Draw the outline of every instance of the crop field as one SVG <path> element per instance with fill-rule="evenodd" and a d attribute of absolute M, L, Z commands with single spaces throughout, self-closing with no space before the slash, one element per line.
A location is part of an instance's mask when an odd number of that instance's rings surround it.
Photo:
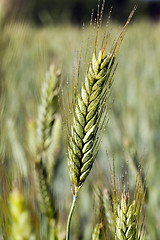
<path fill-rule="evenodd" d="M 71 184 L 67 162 L 64 139 L 66 129 L 63 117 L 68 110 L 61 105 L 66 105 L 67 91 L 72 92 L 72 82 L 74 71 L 78 73 L 79 56 L 82 48 L 80 79 L 83 75 L 85 51 L 91 47 L 87 45 L 90 29 L 88 25 L 80 28 L 69 24 L 63 25 L 50 25 L 46 27 L 36 27 L 24 22 L 12 22 L 0 26 L 0 239 L 19 240 L 46 240 L 65 239 L 66 224 L 72 200 Z M 113 239 L 113 235 L 105 228 L 107 220 L 104 212 L 108 210 L 101 206 L 104 192 L 110 196 L 111 208 L 114 208 L 114 189 L 119 197 L 124 187 L 129 188 L 131 204 L 136 184 L 142 201 L 140 211 L 142 230 L 142 239 L 151 240 L 160 240 L 160 104 L 160 24 L 147 21 L 135 21 L 133 16 L 126 33 L 116 59 L 118 66 L 114 76 L 114 81 L 109 102 L 112 107 L 109 113 L 109 120 L 105 129 L 100 147 L 91 171 L 79 193 L 77 202 L 72 219 L 70 239 L 83 240 Z M 54 211 L 50 207 L 48 199 L 45 203 L 40 199 L 44 197 L 42 193 L 37 192 L 37 185 L 45 182 L 40 175 L 36 176 L 36 170 L 40 168 L 38 160 L 41 151 L 37 142 L 37 121 L 43 93 L 45 88 L 43 84 L 51 65 L 55 65 L 59 76 L 60 88 L 59 93 L 55 90 L 58 112 L 54 121 L 52 138 L 49 148 L 49 156 L 44 170 L 48 171 L 47 186 L 49 185 L 54 201 Z M 110 52 L 111 45 L 123 27 L 114 22 L 110 21 L 108 32 L 112 33 L 106 48 L 106 54 Z M 105 30 L 105 20 L 100 32 L 99 40 L 100 44 Z M 93 33 L 97 29 L 93 29 L 90 35 L 91 39 Z M 45 205 L 49 206 L 46 214 Z M 115 239 L 123 239 L 118 237 L 118 232 Z M 53 211 L 57 212 L 53 218 Z M 114 179 L 117 185 L 115 190 Z M 43 186 L 39 186 L 41 191 Z"/>

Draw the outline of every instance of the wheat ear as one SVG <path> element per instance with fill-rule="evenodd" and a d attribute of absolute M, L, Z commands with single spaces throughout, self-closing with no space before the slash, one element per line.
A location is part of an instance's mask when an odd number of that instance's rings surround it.
<path fill-rule="evenodd" d="M 59 80 L 59 76 L 58 78 L 59 72 L 57 71 L 56 73 L 54 65 L 51 65 L 50 69 L 46 76 L 46 79 L 42 88 L 41 103 L 40 108 L 39 106 L 37 125 L 37 134 L 38 150 L 40 153 L 46 150 L 47 150 L 51 143 L 51 137 L 52 129 L 54 122 L 55 118 L 55 114 L 58 108 L 58 98 Z"/>
<path fill-rule="evenodd" d="M 128 189 L 128 193 L 125 192 L 125 186 L 123 186 L 124 188 L 121 195 L 120 200 L 117 199 L 118 198 L 117 193 L 115 196 L 117 200 L 113 203 L 114 207 L 113 208 L 117 210 L 115 211 L 114 212 L 115 235 L 115 240 L 132 240 L 132 239 L 136 240 L 143 239 L 144 235 L 144 219 L 141 219 L 142 213 L 143 204 L 145 199 L 145 194 L 146 190 L 145 185 L 145 180 L 142 186 L 143 166 L 139 166 L 139 170 L 137 173 L 137 175 L 135 187 L 133 199 L 130 205 L 129 202 L 129 187 Z M 115 192 L 116 194 L 116 187 L 114 187 Z"/>
<path fill-rule="evenodd" d="M 116 239 L 119 240 L 130 240 L 135 239 L 133 240 L 138 240 L 137 227 L 136 220 L 135 201 L 134 199 L 130 206 L 128 200 L 128 198 L 127 193 L 123 192 L 121 197 L 121 201 L 119 205 L 118 206 L 116 222 Z"/>
<path fill-rule="evenodd" d="M 101 137 L 105 126 L 109 108 L 108 100 L 111 92 L 112 82 L 113 84 L 113 78 L 117 65 L 115 65 L 115 60 L 120 46 L 124 37 L 125 31 L 128 24 L 132 16 L 134 11 L 133 11 L 129 17 L 127 22 L 119 36 L 117 40 L 113 45 L 109 54 L 105 56 L 105 48 L 100 50 L 97 59 L 95 51 L 93 54 L 89 66 L 88 71 L 82 84 L 80 91 L 75 93 L 75 99 L 73 99 L 73 106 L 72 119 L 69 124 L 68 143 L 68 149 L 67 154 L 70 177 L 72 183 L 74 187 L 74 191 L 78 192 L 91 170 L 94 161 L 101 142 Z"/>
<path fill-rule="evenodd" d="M 108 109 L 107 102 L 110 95 L 113 77 L 116 67 L 114 69 L 112 75 L 111 73 L 113 68 L 115 57 L 113 53 L 105 57 L 104 56 L 105 51 L 100 51 L 97 60 L 94 52 L 85 80 L 82 84 L 81 93 L 79 93 L 73 107 L 73 118 L 71 122 L 68 143 L 68 153 L 67 151 L 68 165 L 70 174 L 70 178 L 73 185 L 73 202 L 71 210 L 69 216 L 68 220 L 67 229 L 70 228 L 70 222 L 73 212 L 78 192 L 90 172 L 98 150 L 101 139 L 102 129 L 103 131 L 106 121 L 106 117 L 108 113 Z M 65 239 L 69 239 L 69 230 L 67 232 L 68 237 Z"/>
<path fill-rule="evenodd" d="M 42 93 L 41 106 L 39 107 L 39 111 L 37 125 L 37 149 L 38 155 L 35 163 L 37 175 L 36 182 L 38 194 L 38 199 L 39 205 L 41 212 L 45 214 L 48 218 L 55 218 L 55 209 L 53 197 L 50 185 L 48 179 L 49 179 L 50 171 L 48 174 L 48 163 L 48 150 L 51 145 L 52 135 L 52 131 L 54 123 L 56 118 L 55 114 L 58 108 L 58 100 L 59 78 L 59 72 L 56 72 L 53 64 L 47 74 L 46 79 L 42 88 Z"/>
<path fill-rule="evenodd" d="M 68 129 L 67 140 L 67 144 L 68 148 L 67 152 L 68 164 L 70 174 L 70 178 L 73 185 L 73 201 L 67 224 L 67 230 L 66 239 L 69 239 L 69 233 L 71 217 L 72 216 L 76 201 L 78 191 L 79 191 L 90 172 L 99 149 L 102 137 L 107 121 L 107 117 L 110 107 L 108 100 L 111 93 L 111 89 L 113 81 L 113 77 L 117 66 L 117 63 L 115 66 L 115 60 L 119 49 L 124 37 L 126 30 L 127 25 L 128 25 L 133 14 L 135 10 L 135 8 L 131 13 L 117 40 L 113 44 L 110 52 L 107 56 L 105 53 L 105 47 L 103 47 L 103 41 L 97 58 L 96 51 L 97 47 L 99 30 L 100 28 L 102 19 L 101 18 L 104 5 L 102 5 L 102 9 L 99 20 L 99 12 L 97 15 L 97 34 L 95 40 L 95 45 L 91 60 L 89 64 L 88 70 L 80 89 L 79 84 L 79 68 L 78 73 L 77 85 L 75 86 L 76 90 L 73 97 L 72 117 L 71 118 L 67 125 Z"/>
<path fill-rule="evenodd" d="M 74 105 L 73 119 L 70 128 L 70 133 L 68 151 L 68 164 L 70 173 L 70 177 L 74 187 L 77 192 L 81 187 L 86 178 L 90 172 L 99 146 L 100 134 L 105 122 L 105 118 L 107 114 L 108 109 L 106 105 L 109 97 L 112 84 L 113 75 L 110 74 L 113 68 L 115 56 L 112 54 L 104 58 L 104 51 L 100 51 L 99 55 L 97 60 L 94 52 L 93 56 L 87 75 L 86 75 L 84 83 L 82 83 L 81 94 L 78 94 L 77 99 Z"/>

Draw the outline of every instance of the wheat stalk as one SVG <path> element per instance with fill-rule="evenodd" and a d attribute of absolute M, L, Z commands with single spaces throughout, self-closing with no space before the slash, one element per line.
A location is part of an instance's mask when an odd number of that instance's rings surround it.
<path fill-rule="evenodd" d="M 67 228 L 66 239 L 69 239 L 69 235 L 70 223 L 76 201 L 78 191 L 79 191 L 90 172 L 99 149 L 102 137 L 107 121 L 107 117 L 110 107 L 108 101 L 111 93 L 111 89 L 113 81 L 113 78 L 117 65 L 115 61 L 117 54 L 125 34 L 127 25 L 128 25 L 133 14 L 135 10 L 135 8 L 131 13 L 117 40 L 113 44 L 109 54 L 107 56 L 105 53 L 105 46 L 103 48 L 104 38 L 97 58 L 96 51 L 97 47 L 99 30 L 101 25 L 102 18 L 103 4 L 101 12 L 99 19 L 99 11 L 97 17 L 97 32 L 95 40 L 95 46 L 88 69 L 87 73 L 83 82 L 80 88 L 79 85 L 79 68 L 78 71 L 78 77 L 76 86 L 73 87 L 76 88 L 72 101 L 73 105 L 70 111 L 72 116 L 69 122 L 67 122 L 67 155 L 70 178 L 73 185 L 73 201 L 70 213 L 68 219 Z"/>

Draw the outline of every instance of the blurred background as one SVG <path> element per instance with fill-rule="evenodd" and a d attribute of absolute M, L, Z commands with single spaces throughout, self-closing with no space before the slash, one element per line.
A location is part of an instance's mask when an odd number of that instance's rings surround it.
<path fill-rule="evenodd" d="M 8 216 L 7 211 L 11 191 L 18 187 L 19 191 L 25 196 L 26 207 L 30 215 L 31 221 L 29 233 L 36 235 L 36 239 L 45 239 L 47 228 L 47 220 L 39 216 L 32 175 L 36 156 L 36 126 L 38 107 L 41 101 L 41 87 L 49 67 L 53 63 L 60 69 L 64 85 L 68 79 L 70 83 L 73 75 L 73 63 L 78 64 L 78 57 L 81 45 L 85 53 L 89 32 L 89 23 L 92 10 L 97 11 L 97 0 L 0 0 L 0 209 L 2 213 L 0 219 L 0 239 L 9 239 L 1 236 L 6 236 Z M 114 102 L 110 115 L 110 119 L 104 135 L 101 148 L 92 171 L 80 192 L 79 199 L 75 212 L 73 223 L 73 239 L 91 240 L 93 227 L 98 219 L 97 209 L 94 204 L 94 198 L 95 188 L 108 188 L 107 179 L 113 180 L 108 164 L 108 159 L 115 160 L 116 173 L 117 179 L 121 178 L 128 166 L 128 177 L 132 197 L 139 163 L 143 163 L 144 171 L 143 173 L 147 188 L 145 201 L 146 215 L 145 219 L 146 231 L 146 240 L 160 239 L 160 155 L 160 40 L 160 0 L 107 0 L 105 4 L 104 17 L 100 37 L 100 43 L 103 36 L 107 17 L 111 6 L 113 6 L 109 27 L 111 38 L 107 48 L 108 52 L 113 41 L 121 29 L 133 7 L 137 4 L 137 9 L 130 23 L 123 43 L 118 56 L 118 66 L 113 87 L 112 98 Z M 59 219 L 60 227 L 63 237 L 58 239 L 64 239 L 65 225 L 72 198 L 70 183 L 64 145 L 62 136 L 62 141 L 55 151 L 57 154 L 54 174 L 51 185 L 54 190 L 56 205 L 59 212 Z M 82 23 L 86 23 L 83 31 Z M 48 239 L 54 239 L 48 235 Z"/>
<path fill-rule="evenodd" d="M 33 22 L 37 25 L 47 24 L 51 22 L 56 23 L 61 23 L 66 21 L 78 24 L 82 24 L 82 23 L 90 20 L 91 9 L 97 9 L 97 0 L 87 0 L 89 1 L 81 0 L 64 0 L 60 1 L 56 0 L 12 0 L 1 0 L 1 12 L 5 11 L 7 19 L 19 18 L 28 20 Z M 138 6 L 137 17 L 148 17 L 154 21 L 158 21 L 160 16 L 160 0 L 111 0 L 106 2 L 106 6 L 108 9 L 112 6 L 114 6 L 114 10 L 112 16 L 115 20 L 124 21 L 135 4 Z"/>

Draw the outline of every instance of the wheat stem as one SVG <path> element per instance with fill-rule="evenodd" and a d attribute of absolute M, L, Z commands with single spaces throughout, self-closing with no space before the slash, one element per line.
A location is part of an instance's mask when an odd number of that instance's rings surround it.
<path fill-rule="evenodd" d="M 70 230 L 71 219 L 72 217 L 76 202 L 77 198 L 77 192 L 74 196 L 73 194 L 73 199 L 71 207 L 68 218 L 67 223 L 66 236 L 66 240 L 69 240 Z"/>

